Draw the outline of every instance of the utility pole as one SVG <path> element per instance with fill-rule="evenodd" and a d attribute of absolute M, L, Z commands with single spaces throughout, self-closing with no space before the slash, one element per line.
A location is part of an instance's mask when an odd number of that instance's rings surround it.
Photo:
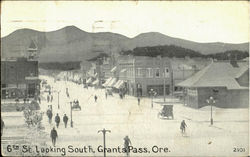
<path fill-rule="evenodd" d="M 104 153 L 104 157 L 106 157 L 106 140 L 105 142 L 106 138 L 105 140 L 106 132 L 110 132 L 108 133 L 112 132 L 110 130 L 106 130 L 105 127 L 103 130 L 99 130 L 98 133 L 101 132 L 103 133 L 103 141 Z"/>
<path fill-rule="evenodd" d="M 60 91 L 57 91 L 58 95 L 58 109 L 60 109 L 59 101 L 59 97 Z"/>
<path fill-rule="evenodd" d="M 164 71 L 163 75 L 164 79 L 163 77 L 164 81 L 164 88 L 163 86 L 164 90 L 163 88 L 164 94 L 164 104 L 166 100 L 166 71 Z"/>
<path fill-rule="evenodd" d="M 72 113 L 72 102 L 70 102 L 70 110 L 71 108 L 70 113 L 71 121 L 70 125 L 71 123 L 71 128 L 73 128 L 73 124 Z"/>

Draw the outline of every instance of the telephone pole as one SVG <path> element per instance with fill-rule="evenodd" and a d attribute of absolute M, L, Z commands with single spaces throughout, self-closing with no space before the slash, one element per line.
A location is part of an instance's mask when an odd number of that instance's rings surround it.
<path fill-rule="evenodd" d="M 103 130 L 99 130 L 98 133 L 101 132 L 103 133 L 103 141 L 104 153 L 104 157 L 106 157 L 106 141 L 105 140 L 106 132 L 110 132 L 108 133 L 112 132 L 110 130 L 106 130 L 105 127 Z"/>

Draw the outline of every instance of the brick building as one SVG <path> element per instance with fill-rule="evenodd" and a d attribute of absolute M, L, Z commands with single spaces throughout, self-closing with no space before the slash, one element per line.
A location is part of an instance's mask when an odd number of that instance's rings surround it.
<path fill-rule="evenodd" d="M 10 99 L 19 98 L 30 97 L 30 98 L 34 97 L 39 94 L 40 88 L 40 82 L 38 76 L 38 68 L 37 53 L 37 49 L 35 43 L 32 41 L 27 51 L 27 58 L 4 59 L 1 60 L 1 98 L 4 99 Z"/>
<path fill-rule="evenodd" d="M 211 96 L 215 98 L 215 106 L 224 108 L 228 108 L 249 107 L 249 67 L 248 62 L 224 61 L 219 61 L 217 62 L 213 62 L 203 69 L 192 76 L 188 79 L 177 85 L 185 88 L 185 92 L 184 103 L 191 107 L 196 108 L 200 108 L 209 104 L 205 101 Z"/>
<path fill-rule="evenodd" d="M 10 98 L 22 98 L 27 96 L 28 97 L 34 97 L 37 93 L 39 89 L 38 68 L 38 62 L 36 61 L 28 61 L 28 60 L 24 58 L 22 59 L 21 59 L 1 61 L 1 86 L 2 91 L 1 95 L 3 99 Z"/>
<path fill-rule="evenodd" d="M 157 93 L 159 95 L 163 95 L 164 81 L 165 78 L 165 89 L 167 95 L 170 94 L 172 85 L 171 78 L 171 66 L 170 62 L 168 58 L 154 57 L 155 58 L 150 57 L 138 56 L 121 56 L 117 58 L 117 64 L 115 76 L 117 79 L 117 81 L 114 85 L 115 88 L 125 88 L 127 93 L 127 94 L 137 96 L 148 96 L 149 94 L 150 89 L 154 89 Z M 164 78 L 164 73 L 166 74 Z"/>

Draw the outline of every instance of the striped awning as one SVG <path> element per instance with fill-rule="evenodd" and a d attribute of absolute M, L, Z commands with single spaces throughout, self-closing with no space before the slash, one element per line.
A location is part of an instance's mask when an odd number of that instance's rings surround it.
<path fill-rule="evenodd" d="M 122 69 L 120 72 L 122 73 L 127 71 L 127 69 Z"/>
<path fill-rule="evenodd" d="M 117 79 L 116 78 L 112 78 L 112 80 L 108 83 L 107 87 L 113 87 L 116 82 Z"/>
<path fill-rule="evenodd" d="M 100 82 L 99 81 L 98 78 L 97 80 L 96 80 L 91 84 L 96 85 Z"/>
<path fill-rule="evenodd" d="M 87 79 L 86 83 L 91 83 L 92 79 L 90 78 L 88 79 Z"/>
<path fill-rule="evenodd" d="M 124 83 L 124 81 L 123 80 L 119 80 L 115 83 L 114 87 L 118 89 L 121 88 Z"/>
<path fill-rule="evenodd" d="M 112 79 L 112 77 L 111 77 L 107 79 L 103 85 L 105 88 L 108 84 Z"/>
<path fill-rule="evenodd" d="M 111 71 L 111 72 L 115 72 L 117 68 L 116 66 L 112 68 Z"/>

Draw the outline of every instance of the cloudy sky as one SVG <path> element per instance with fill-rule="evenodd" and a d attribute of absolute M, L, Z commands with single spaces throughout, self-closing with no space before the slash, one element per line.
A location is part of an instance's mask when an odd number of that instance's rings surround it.
<path fill-rule="evenodd" d="M 41 31 L 51 31 L 59 29 L 69 25 L 73 25 L 87 32 L 106 32 L 108 31 L 122 34 L 128 37 L 133 37 L 141 33 L 150 32 L 158 32 L 170 36 L 200 42 L 219 42 L 236 43 L 249 42 L 249 2 L 245 1 L 238 2 L 230 1 L 195 2 L 171 1 L 151 2 L 153 1 L 139 2 L 133 1 L 129 2 L 95 1 L 96 2 L 84 1 L 56 1 L 58 2 L 48 1 L 39 2 L 37 1 L 23 1 L 19 2 L 7 1 L 2 2 L 1 33 L 1 37 L 5 36 L 18 29 L 25 28 L 29 28 Z"/>

